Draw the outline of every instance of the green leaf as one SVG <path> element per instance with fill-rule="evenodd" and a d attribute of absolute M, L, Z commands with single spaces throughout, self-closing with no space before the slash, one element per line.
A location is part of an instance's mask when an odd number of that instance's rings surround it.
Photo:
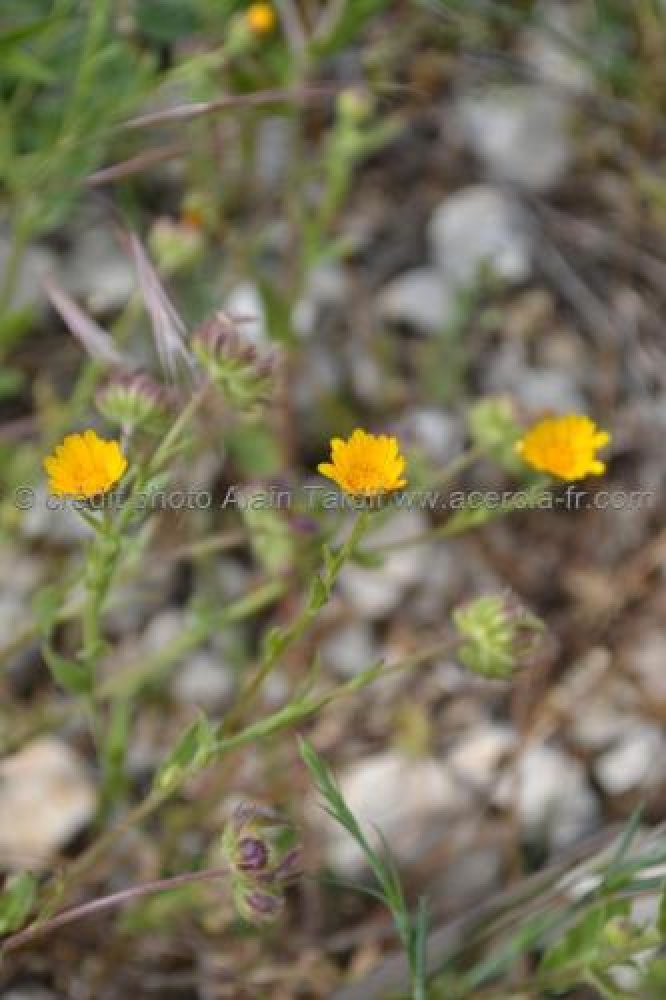
<path fill-rule="evenodd" d="M 42 654 L 55 680 L 63 689 L 72 694 L 89 694 L 93 688 L 93 680 L 91 672 L 82 664 L 64 657 L 54 651 L 48 644 L 44 643 L 42 647 Z"/>
<path fill-rule="evenodd" d="M 605 935 L 607 927 L 616 917 L 626 917 L 630 910 L 629 900 L 618 900 L 608 903 L 595 905 L 548 950 L 541 960 L 540 969 L 545 972 L 575 972 L 577 976 L 581 971 L 607 959 L 608 945 Z"/>
<path fill-rule="evenodd" d="M 289 643 L 289 635 L 283 628 L 276 626 L 268 630 L 263 639 L 263 658 L 271 661 L 278 658 Z"/>
<path fill-rule="evenodd" d="M 15 369 L 6 369 L 0 372 L 0 400 L 4 399 L 8 399 L 18 395 L 25 383 L 25 377 L 22 372 Z"/>
<path fill-rule="evenodd" d="M 0 55 L 5 51 L 11 51 L 15 45 L 28 39 L 43 33 L 56 24 L 61 19 L 60 16 L 48 16 L 4 32 L 0 33 Z"/>
<path fill-rule="evenodd" d="M 0 934 L 4 934 L 14 932 L 22 927 L 34 905 L 37 891 L 37 880 L 30 872 L 24 872 L 9 878 L 0 899 Z"/>
<path fill-rule="evenodd" d="M 199 26 L 197 15 L 192 5 L 188 5 L 181 0 L 142 0 L 136 6 L 135 15 L 139 29 L 146 38 L 158 43 L 171 43 L 193 34 Z"/>
<path fill-rule="evenodd" d="M 190 725 L 161 766 L 155 777 L 154 786 L 161 791 L 166 790 L 178 784 L 186 774 L 191 773 L 206 765 L 209 760 L 216 742 L 216 730 L 206 717 L 202 716 Z"/>
<path fill-rule="evenodd" d="M 293 541 L 287 522 L 280 511 L 272 508 L 254 508 L 251 502 L 248 506 L 243 505 L 241 511 L 243 519 L 249 530 L 252 548 L 263 568 L 272 575 L 285 571 L 290 567 L 293 556 Z"/>
<path fill-rule="evenodd" d="M 46 585 L 35 592 L 32 599 L 31 608 L 39 633 L 47 640 L 51 637 L 63 600 L 61 589 L 58 585 Z"/>
<path fill-rule="evenodd" d="M 29 331 L 34 320 L 34 308 L 27 306 L 18 309 L 14 309 L 5 313 L 0 319 L 0 348 L 3 352 L 7 352 Z"/>
<path fill-rule="evenodd" d="M 9 53 L 4 61 L 2 70 L 26 82 L 48 85 L 58 79 L 56 73 L 43 63 L 26 51 L 17 48 Z"/>
<path fill-rule="evenodd" d="M 329 599 L 330 595 L 330 589 L 318 574 L 312 580 L 310 588 L 310 593 L 308 601 L 308 605 L 311 610 L 316 611 L 323 607 Z"/>
<path fill-rule="evenodd" d="M 666 886 L 665 884 L 660 899 L 657 923 L 657 928 L 661 934 L 666 936 Z"/>

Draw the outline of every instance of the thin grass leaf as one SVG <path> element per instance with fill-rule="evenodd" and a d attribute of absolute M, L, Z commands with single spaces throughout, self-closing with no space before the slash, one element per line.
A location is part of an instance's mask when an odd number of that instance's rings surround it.
<path fill-rule="evenodd" d="M 189 373 L 193 368 L 194 362 L 185 342 L 186 326 L 166 292 L 150 259 L 140 240 L 134 232 L 128 235 L 128 245 L 136 268 L 141 293 L 151 320 L 153 335 L 158 355 L 165 374 L 175 381 L 180 367 L 184 367 Z"/>
<path fill-rule="evenodd" d="M 43 284 L 51 304 L 61 317 L 69 330 L 92 359 L 105 365 L 130 369 L 135 367 L 131 361 L 119 351 L 110 335 L 100 326 L 51 278 L 43 278 Z"/>
<path fill-rule="evenodd" d="M 340 83 L 323 83 L 316 86 L 290 89 L 276 88 L 243 95 L 230 95 L 211 101 L 182 104 L 162 111 L 154 112 L 133 118 L 124 123 L 125 128 L 139 128 L 156 125 L 171 121 L 178 121 L 195 118 L 205 114 L 240 107 L 252 107 L 275 103 L 319 100 L 332 98 L 344 87 Z"/>

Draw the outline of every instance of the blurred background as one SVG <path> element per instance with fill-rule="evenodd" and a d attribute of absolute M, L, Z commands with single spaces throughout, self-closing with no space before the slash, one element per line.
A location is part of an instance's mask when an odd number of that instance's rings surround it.
<path fill-rule="evenodd" d="M 385 559 L 344 567 L 333 600 L 263 689 L 263 712 L 283 705 L 316 651 L 327 679 L 345 682 L 374 662 L 399 660 L 433 641 L 459 603 L 483 593 L 509 593 L 546 622 L 546 636 L 533 663 L 508 686 L 474 676 L 448 656 L 384 679 L 312 720 L 307 733 L 336 772 L 349 804 L 363 821 L 380 827 L 394 851 L 410 899 L 426 891 L 439 927 L 586 844 L 600 844 L 644 802 L 643 826 L 656 828 L 666 817 L 666 522 L 664 512 L 666 408 L 666 180 L 666 7 L 661 0 L 411 0 L 277 0 L 276 5 L 203 0 L 2 0 L 0 15 L 0 868 L 56 874 L 147 793 L 153 773 L 197 711 L 223 719 L 268 627 L 292 618 L 323 527 L 317 517 L 274 511 L 253 515 L 222 509 L 159 512 L 125 568 L 105 620 L 109 646 L 101 676 L 129 678 L 117 723 L 122 751 L 113 798 L 100 827 L 96 804 L 99 774 L 85 720 L 57 686 L 43 658 L 34 596 L 61 579 L 76 584 L 87 528 L 73 512 L 48 510 L 41 459 L 65 433 L 91 426 L 110 436 L 93 403 L 109 367 L 88 326 L 73 335 L 61 315 L 71 301 L 112 337 L 119 353 L 160 376 L 149 314 L 126 233 L 138 233 L 189 335 L 219 308 L 238 318 L 248 341 L 281 357 L 280 391 L 261 420 L 206 419 L 191 447 L 179 482 L 223 497 L 230 485 L 312 483 L 332 437 L 361 427 L 398 436 L 407 456 L 410 486 L 428 485 L 472 443 L 481 400 L 522 426 L 548 413 L 585 412 L 613 435 L 604 490 L 650 492 L 649 503 L 515 512 L 453 539 L 435 537 L 448 512 L 409 509 L 385 519 L 373 536 Z M 190 887 L 64 931 L 2 965 L 2 995 L 16 1000 L 87 997 L 329 997 L 354 979 L 359 1000 L 401 989 L 397 978 L 374 993 L 362 982 L 393 947 L 388 919 L 371 898 L 309 876 L 291 890 L 287 917 L 266 936 L 238 924 L 223 889 Z M 249 795 L 278 806 L 302 832 L 308 872 L 363 880 L 363 862 L 351 841 L 322 816 L 290 734 L 245 751 L 198 777 L 145 824 L 135 826 L 87 873 L 79 899 L 197 866 L 211 858 L 231 802 Z M 278 600 L 237 624 L 189 640 L 193 607 L 223 606 L 275 575 L 289 582 Z M 450 485 L 466 489 L 514 489 L 521 475 L 511 462 L 487 457 L 460 466 Z M 557 993 L 511 991 L 510 978 L 495 996 L 601 996 L 590 986 Z M 71 643 L 66 619 L 57 626 L 60 649 Z M 666 996 L 634 984 L 627 995 Z M 430 544 L 409 544 L 434 530 Z"/>

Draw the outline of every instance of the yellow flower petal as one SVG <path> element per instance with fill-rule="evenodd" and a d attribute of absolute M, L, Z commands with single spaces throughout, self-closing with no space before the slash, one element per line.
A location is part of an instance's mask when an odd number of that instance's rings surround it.
<path fill-rule="evenodd" d="M 127 467 L 127 461 L 116 441 L 107 441 L 101 438 L 92 430 L 88 430 L 82 434 L 71 434 L 66 436 L 61 444 L 56 447 L 53 455 L 47 456 L 43 461 L 43 466 L 49 477 L 49 490 L 55 495 L 72 497 L 78 499 L 86 499 L 106 493 L 120 480 Z"/>
<path fill-rule="evenodd" d="M 385 435 L 375 436 L 357 427 L 346 442 L 338 437 L 331 440 L 331 461 L 318 464 L 318 472 L 331 479 L 346 492 L 354 496 L 374 496 L 399 489 L 407 485 L 407 480 L 402 476 L 406 463 L 399 450 L 399 443 L 396 438 Z"/>
<path fill-rule="evenodd" d="M 599 429 L 589 416 L 570 414 L 565 416 L 545 418 L 533 426 L 515 446 L 516 453 L 520 455 L 526 464 L 539 471 L 548 473 L 564 480 L 572 481 L 584 478 L 588 475 L 602 475 L 605 471 L 605 465 L 596 457 L 596 452 L 611 441 L 608 432 Z"/>

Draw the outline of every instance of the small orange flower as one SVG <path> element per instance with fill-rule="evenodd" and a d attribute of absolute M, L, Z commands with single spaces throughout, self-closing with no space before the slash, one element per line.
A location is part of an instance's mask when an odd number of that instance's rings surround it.
<path fill-rule="evenodd" d="M 94 430 L 88 430 L 81 434 L 67 435 L 61 444 L 56 447 L 54 454 L 44 459 L 44 467 L 49 476 L 49 487 L 51 494 L 79 499 L 88 499 L 108 492 L 121 478 L 127 467 L 127 461 L 116 441 L 108 441 L 99 437 Z"/>
<path fill-rule="evenodd" d="M 317 470 L 324 476 L 331 479 L 346 492 L 351 495 L 369 497 L 400 489 L 407 485 L 407 480 L 403 476 L 405 469 L 405 459 L 400 453 L 398 439 L 384 435 L 376 436 L 357 428 L 347 441 L 334 437 L 331 442 L 331 463 L 320 463 Z"/>
<path fill-rule="evenodd" d="M 602 475 L 605 471 L 605 464 L 597 458 L 596 452 L 610 442 L 610 434 L 598 428 L 594 421 L 585 415 L 570 414 L 563 416 L 546 418 L 533 425 L 515 446 L 515 450 L 529 466 L 541 472 L 549 473 L 563 480 L 578 480 L 590 475 Z"/>
<path fill-rule="evenodd" d="M 250 5 L 245 12 L 245 19 L 248 26 L 255 35 L 265 35 L 270 33 L 274 29 L 276 22 L 276 16 L 273 8 L 270 3 L 262 2 L 257 2 Z"/>

